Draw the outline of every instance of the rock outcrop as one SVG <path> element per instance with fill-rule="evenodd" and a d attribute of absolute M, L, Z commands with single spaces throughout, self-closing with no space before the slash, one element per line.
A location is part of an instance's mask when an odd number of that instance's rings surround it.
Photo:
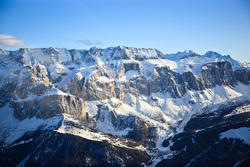
<path fill-rule="evenodd" d="M 14 109 L 14 116 L 21 121 L 27 118 L 31 118 L 35 116 L 38 118 L 46 119 L 51 118 L 59 114 L 65 113 L 70 115 L 76 119 L 86 123 L 88 122 L 88 117 L 86 112 L 85 111 L 84 103 L 82 99 L 74 96 L 60 95 L 53 94 L 55 95 L 50 95 L 42 97 L 41 99 L 38 99 L 23 101 L 11 103 Z"/>
<path fill-rule="evenodd" d="M 248 70 L 244 68 L 240 68 L 242 69 L 239 69 L 234 72 L 235 74 L 236 79 L 242 83 L 248 85 L 250 80 L 250 71 L 246 71 Z"/>
<path fill-rule="evenodd" d="M 33 67 L 28 66 L 21 68 L 21 70 L 18 74 L 18 79 L 15 91 L 18 98 L 23 99 L 25 99 L 32 95 L 37 95 L 39 96 L 43 94 L 51 88 L 52 86 L 47 75 L 47 71 L 44 67 L 40 65 L 37 65 Z"/>
<path fill-rule="evenodd" d="M 14 114 L 15 118 L 19 119 L 21 121 L 27 118 L 29 118 L 29 119 L 33 117 L 37 114 L 38 110 L 38 101 L 36 100 L 27 100 L 29 101 L 25 101 L 17 102 L 13 103 L 12 106 L 14 109 Z"/>
<path fill-rule="evenodd" d="M 202 78 L 204 81 L 206 89 L 207 88 L 215 87 L 217 85 L 222 85 L 222 84 L 226 86 L 234 86 L 237 84 L 237 80 L 234 73 L 231 65 L 230 62 L 217 62 L 213 63 L 210 63 L 202 66 Z"/>
<path fill-rule="evenodd" d="M 87 116 L 85 111 L 84 104 L 83 100 L 79 98 L 74 96 L 56 95 L 48 95 L 50 96 L 46 96 L 41 99 L 38 106 L 39 113 L 37 115 L 38 118 L 48 119 L 58 114 L 64 113 L 72 116 L 77 119 L 85 121 L 87 120 Z"/>

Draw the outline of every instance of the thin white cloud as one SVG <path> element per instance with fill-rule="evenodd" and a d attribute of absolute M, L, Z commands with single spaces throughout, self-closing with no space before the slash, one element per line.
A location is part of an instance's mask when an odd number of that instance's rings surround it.
<path fill-rule="evenodd" d="M 0 48 L 3 48 L 9 46 L 17 46 L 17 47 L 21 46 L 25 46 L 25 42 L 13 36 L 4 34 L 0 34 Z"/>
<path fill-rule="evenodd" d="M 85 45 L 90 46 L 103 45 L 103 43 L 97 40 L 93 42 L 87 39 L 83 40 L 78 40 L 77 42 L 83 43 Z"/>

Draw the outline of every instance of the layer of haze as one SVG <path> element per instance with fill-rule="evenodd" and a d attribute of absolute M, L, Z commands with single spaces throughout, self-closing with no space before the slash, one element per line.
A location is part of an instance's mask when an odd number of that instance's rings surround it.
<path fill-rule="evenodd" d="M 43 47 L 59 47 L 83 49 L 88 49 L 94 46 L 102 48 L 121 45 L 135 47 L 157 48 L 164 53 L 173 53 L 185 50 L 192 50 L 197 53 L 203 54 L 207 51 L 211 50 L 225 55 L 229 54 L 235 59 L 250 62 L 250 0 L 1 0 L 0 5 L 0 33 L 3 36 L 12 36 L 18 40 L 26 47 L 32 48 Z M 3 38 L 1 48 L 9 50 L 18 49 L 20 45 L 5 45 Z"/>

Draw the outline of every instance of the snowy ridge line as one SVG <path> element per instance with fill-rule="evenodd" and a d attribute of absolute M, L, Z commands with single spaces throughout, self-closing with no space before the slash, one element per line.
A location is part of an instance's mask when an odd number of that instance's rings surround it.
<path fill-rule="evenodd" d="M 148 61 L 153 64 L 155 61 L 160 60 L 157 64 L 161 66 L 166 66 L 175 72 L 180 73 L 191 71 L 198 77 L 201 70 L 202 65 L 213 62 L 229 61 L 232 65 L 234 71 L 242 67 L 250 69 L 250 63 L 237 61 L 233 59 L 229 56 L 223 56 L 216 52 L 210 51 L 201 56 L 194 52 L 190 51 L 179 52 L 175 54 L 166 54 L 164 55 L 159 51 L 155 49 L 137 48 L 126 47 L 122 46 L 116 47 L 111 47 L 104 49 L 94 47 L 87 50 L 80 50 L 60 48 L 36 48 L 32 49 L 24 48 L 20 49 L 17 51 L 3 51 L 0 55 L 0 61 L 4 62 L 8 64 L 7 58 L 9 54 L 16 55 L 20 58 L 22 63 L 29 65 L 39 64 L 47 66 L 52 70 L 52 68 L 56 69 L 57 71 L 64 70 L 64 66 L 74 63 L 79 64 L 83 62 L 97 62 L 99 65 L 104 64 L 108 65 L 109 63 L 117 64 L 117 60 L 125 62 L 127 61 L 136 62 L 143 62 Z"/>

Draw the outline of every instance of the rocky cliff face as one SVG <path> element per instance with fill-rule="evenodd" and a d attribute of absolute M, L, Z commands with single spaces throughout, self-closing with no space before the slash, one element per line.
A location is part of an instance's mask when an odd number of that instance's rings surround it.
<path fill-rule="evenodd" d="M 70 115 L 74 117 L 79 119 L 86 120 L 86 114 L 84 106 L 84 103 L 82 99 L 73 96 L 57 95 L 48 95 L 50 96 L 46 96 L 41 99 L 39 104 L 38 107 L 39 112 L 37 116 L 39 118 L 47 119 L 52 117 L 58 114 L 65 113 Z"/>
<path fill-rule="evenodd" d="M 208 52 L 202 56 L 190 51 L 168 55 L 164 55 L 156 49 L 134 48 L 119 46 L 105 49 L 95 48 L 88 50 L 71 50 L 55 48 L 21 49 L 17 51 L 0 51 L 0 114 L 9 119 L 2 119 L 0 125 L 2 137 L 0 141 L 4 144 L 12 143 L 30 130 L 28 125 L 35 126 L 35 130 L 56 130 L 61 133 L 77 135 L 98 142 L 101 133 L 113 135 L 113 139 L 108 138 L 108 143 L 115 146 L 120 138 L 133 140 L 145 144 L 157 152 L 158 158 L 162 154 L 161 141 L 182 131 L 186 124 L 193 115 L 198 115 L 216 110 L 222 104 L 233 101 L 246 103 L 249 99 L 250 64 L 237 61 L 228 56 L 222 56 L 215 52 Z M 11 129 L 22 129 L 22 133 L 7 132 Z M 138 154 L 145 156 L 145 150 L 139 150 Z M 115 156 L 122 159 L 121 164 L 125 162 L 124 156 Z M 29 164 L 38 163 L 30 159 Z M 132 159 L 133 163 L 136 158 L 131 154 Z M 105 144 L 102 149 L 108 149 Z M 109 160 L 104 158 L 107 165 Z M 96 164 L 94 158 L 91 163 Z M 143 162 L 147 160 L 146 156 Z"/>
<path fill-rule="evenodd" d="M 25 99 L 29 97 L 27 96 L 33 95 L 37 95 L 39 96 L 43 94 L 47 91 L 48 91 L 50 87 L 49 88 L 50 84 L 49 79 L 47 75 L 47 70 L 41 66 L 37 65 L 33 67 L 28 66 L 21 68 L 21 71 L 17 73 L 17 83 L 16 87 L 15 92 L 17 96 L 16 98 Z"/>
<path fill-rule="evenodd" d="M 16 102 L 13 102 L 12 105 L 14 109 L 14 116 L 21 121 L 27 118 L 31 118 L 35 116 L 38 118 L 47 119 L 55 116 L 62 113 L 69 114 L 75 118 L 76 119 L 82 120 L 83 122 L 87 122 L 87 115 L 85 111 L 84 104 L 83 100 L 79 98 L 74 96 L 62 95 L 54 95 L 56 94 L 52 95 L 45 96 L 40 99 L 35 99 Z"/>

